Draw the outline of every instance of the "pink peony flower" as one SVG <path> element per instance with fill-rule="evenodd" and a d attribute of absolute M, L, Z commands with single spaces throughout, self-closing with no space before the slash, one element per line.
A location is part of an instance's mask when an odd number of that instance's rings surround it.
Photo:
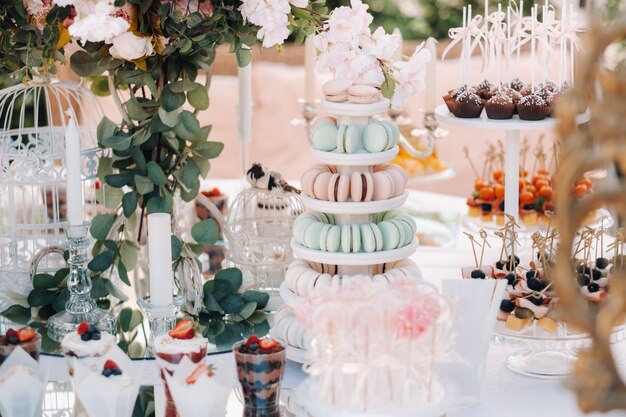
<path fill-rule="evenodd" d="M 394 63 L 394 70 L 393 74 L 396 81 L 396 88 L 391 101 L 394 108 L 402 108 L 407 99 L 418 92 L 422 91 L 426 87 L 424 83 L 427 63 L 431 60 L 431 55 L 429 50 L 422 48 L 414 53 L 408 61 L 399 61 Z"/>
<path fill-rule="evenodd" d="M 198 12 L 208 18 L 213 15 L 214 7 L 210 0 L 172 0 L 173 6 L 173 11 L 179 11 L 185 17 L 192 13 L 196 13 Z M 168 3 L 171 1 L 167 1 Z"/>
<path fill-rule="evenodd" d="M 154 51 L 151 41 L 149 37 L 140 37 L 135 35 L 131 32 L 124 32 L 113 39 L 111 48 L 109 49 L 109 53 L 115 58 L 130 61 L 140 59 L 144 57 L 152 55 Z"/>

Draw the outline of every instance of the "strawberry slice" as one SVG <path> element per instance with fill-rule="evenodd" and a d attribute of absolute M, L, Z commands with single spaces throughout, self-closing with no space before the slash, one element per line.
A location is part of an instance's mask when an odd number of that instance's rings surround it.
<path fill-rule="evenodd" d="M 89 328 L 89 324 L 85 322 L 81 322 L 77 328 L 77 331 L 78 335 L 81 335 L 87 332 Z"/>
<path fill-rule="evenodd" d="M 20 328 L 17 332 L 17 337 L 19 342 L 22 343 L 28 342 L 34 339 L 35 337 L 35 330 L 31 328 L 30 328 L 22 327 L 24 328 Z"/>
<path fill-rule="evenodd" d="M 106 360 L 103 367 L 104 369 L 108 369 L 112 370 L 118 368 L 118 364 L 114 361 L 109 359 L 110 360 Z"/>
<path fill-rule="evenodd" d="M 259 344 L 260 348 L 266 350 L 270 350 L 278 345 L 277 341 L 271 338 L 265 338 L 260 340 Z"/>
<path fill-rule="evenodd" d="M 15 329 L 11 328 L 10 328 L 6 331 L 6 335 L 5 336 L 7 339 L 13 336 L 17 337 L 18 333 Z"/>
<path fill-rule="evenodd" d="M 168 333 L 172 338 L 179 339 L 191 339 L 195 336 L 194 323 L 188 320 L 182 320 Z"/>
<path fill-rule="evenodd" d="M 258 344 L 259 342 L 259 338 L 255 335 L 251 335 L 247 340 L 245 346 L 246 344 L 246 348 L 250 349 L 250 346 L 254 344 Z"/>
<path fill-rule="evenodd" d="M 195 384 L 195 383 L 200 376 L 206 371 L 206 365 L 204 364 L 199 364 L 192 373 L 192 374 L 187 377 L 186 379 L 186 383 L 189 384 Z"/>

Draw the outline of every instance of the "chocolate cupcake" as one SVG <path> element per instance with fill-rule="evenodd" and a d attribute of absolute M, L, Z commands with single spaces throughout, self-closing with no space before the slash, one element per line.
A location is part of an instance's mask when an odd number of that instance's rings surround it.
<path fill-rule="evenodd" d="M 475 93 L 482 98 L 486 100 L 490 99 L 495 93 L 494 91 L 496 90 L 496 85 L 490 82 L 490 81 L 486 79 L 476 86 L 475 87 Z"/>
<path fill-rule="evenodd" d="M 516 106 L 512 98 L 502 91 L 495 95 L 490 98 L 485 104 L 485 108 L 488 119 L 511 119 L 515 110 Z"/>
<path fill-rule="evenodd" d="M 456 103 L 454 115 L 461 118 L 475 118 L 480 117 L 484 105 L 481 98 L 477 95 L 469 91 L 465 91 L 459 95 L 455 99 Z"/>
<path fill-rule="evenodd" d="M 531 94 L 522 98 L 519 102 L 516 107 L 521 120 L 543 120 L 547 115 L 549 111 L 549 108 L 546 104 L 544 99 L 539 96 L 535 94 Z"/>
<path fill-rule="evenodd" d="M 456 101 L 452 94 L 447 94 L 443 96 L 444 103 L 445 103 L 449 111 L 454 114 L 455 112 Z"/>
<path fill-rule="evenodd" d="M 533 94 L 533 88 L 531 84 L 527 84 L 520 90 L 520 94 L 523 96 L 528 96 L 532 94 Z M 536 92 L 536 89 L 535 90 Z"/>
<path fill-rule="evenodd" d="M 545 89 L 551 92 L 552 93 L 556 92 L 558 89 L 558 88 L 557 84 L 552 81 L 548 80 L 547 80 L 544 82 L 539 84 L 539 88 L 541 89 Z"/>
<path fill-rule="evenodd" d="M 510 83 L 510 87 L 516 91 L 519 92 L 525 87 L 525 83 L 518 78 L 514 78 Z"/>
<path fill-rule="evenodd" d="M 549 109 L 548 114 L 552 113 L 554 101 L 554 94 L 549 90 L 545 87 L 537 91 L 536 92 L 535 94 L 542 98 L 545 102 Z"/>

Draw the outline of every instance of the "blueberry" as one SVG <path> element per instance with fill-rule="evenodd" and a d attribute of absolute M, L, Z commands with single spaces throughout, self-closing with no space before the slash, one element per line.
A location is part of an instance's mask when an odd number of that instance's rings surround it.
<path fill-rule="evenodd" d="M 536 271 L 532 269 L 528 271 L 527 270 L 526 277 L 527 279 L 531 278 L 535 278 L 537 275 L 537 271 Z"/>
<path fill-rule="evenodd" d="M 534 291 L 542 291 L 546 286 L 547 285 L 540 280 L 535 278 L 531 278 L 527 279 L 527 287 Z"/>
<path fill-rule="evenodd" d="M 258 349 L 259 347 L 258 343 L 252 343 L 249 347 L 250 350 L 254 351 Z"/>
<path fill-rule="evenodd" d="M 112 371 L 112 375 L 116 375 L 117 376 L 122 375 L 121 369 L 119 368 L 114 368 Z"/>
<path fill-rule="evenodd" d="M 590 293 L 594 293 L 599 291 L 600 289 L 600 287 L 597 283 L 593 282 L 592 282 L 587 285 L 587 288 Z"/>
<path fill-rule="evenodd" d="M 103 376 L 107 377 L 111 376 L 112 372 L 112 370 L 110 369 L 103 369 L 102 374 Z"/>
<path fill-rule="evenodd" d="M 530 298 L 529 296 L 529 301 L 538 306 L 543 304 L 543 299 L 541 295 L 542 294 L 537 293 L 535 294 L 533 294 Z"/>
<path fill-rule="evenodd" d="M 596 269 L 594 269 L 591 271 L 592 273 L 593 280 L 598 280 L 602 278 L 602 274 L 600 270 Z"/>
<path fill-rule="evenodd" d="M 91 339 L 92 340 L 96 341 L 101 339 L 101 335 L 100 332 L 97 332 L 92 334 Z"/>
<path fill-rule="evenodd" d="M 88 333 L 92 334 L 96 332 L 97 330 L 93 325 L 89 325 L 88 330 L 87 328 L 87 333 Z"/>
<path fill-rule="evenodd" d="M 490 212 L 492 209 L 492 204 L 490 203 L 483 203 L 479 206 L 481 206 L 481 210 L 485 212 Z"/>
<path fill-rule="evenodd" d="M 590 283 L 590 279 L 589 275 L 585 274 L 579 274 L 577 277 L 577 281 L 579 286 L 584 286 Z"/>
<path fill-rule="evenodd" d="M 514 301 L 506 299 L 505 299 L 501 301 L 500 309 L 505 312 L 509 313 L 513 311 L 515 309 L 515 305 Z"/>
<path fill-rule="evenodd" d="M 505 208 L 504 201 L 502 201 L 499 206 L 499 210 L 501 211 L 505 211 Z"/>
<path fill-rule="evenodd" d="M 508 263 L 509 261 L 510 263 L 513 258 L 515 261 L 516 267 L 520 262 L 520 258 L 518 257 L 519 256 L 509 255 L 508 259 Z"/>
<path fill-rule="evenodd" d="M 92 338 L 91 334 L 87 332 L 86 332 L 81 335 L 81 340 L 84 341 L 90 341 Z"/>
<path fill-rule="evenodd" d="M 476 279 L 484 279 L 486 276 L 484 272 L 482 270 L 478 269 L 477 270 L 473 270 L 471 273 L 471 278 Z"/>
<path fill-rule="evenodd" d="M 596 267 L 600 269 L 605 269 L 607 268 L 609 264 L 609 260 L 607 258 L 601 257 L 596 259 Z"/>
<path fill-rule="evenodd" d="M 535 208 L 535 204 L 529 203 L 527 204 L 525 204 L 522 206 L 524 210 L 534 210 Z"/>
<path fill-rule="evenodd" d="M 18 336 L 10 336 L 7 341 L 9 341 L 7 342 L 12 345 L 16 345 L 20 342 L 19 341 L 17 337 Z"/>
<path fill-rule="evenodd" d="M 516 283 L 517 279 L 516 275 L 514 273 L 510 273 L 506 275 L 505 278 L 507 281 L 509 285 L 513 285 Z"/>
<path fill-rule="evenodd" d="M 501 270 L 504 269 L 504 262 L 502 261 L 497 261 L 496 264 L 496 268 Z"/>
<path fill-rule="evenodd" d="M 591 275 L 591 269 L 589 266 L 581 265 L 577 268 L 578 273 L 584 273 L 588 275 Z"/>

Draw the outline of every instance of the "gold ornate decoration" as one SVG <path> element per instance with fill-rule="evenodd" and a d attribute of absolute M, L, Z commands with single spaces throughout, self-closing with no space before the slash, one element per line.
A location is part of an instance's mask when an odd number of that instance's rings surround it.
<path fill-rule="evenodd" d="M 603 70 L 601 64 L 603 55 L 608 45 L 626 37 L 626 21 L 611 26 L 597 18 L 591 22 L 588 40 L 576 80 L 576 87 L 559 101 L 558 113 L 560 120 L 558 130 L 562 140 L 556 201 L 556 222 L 560 235 L 560 247 L 557 253 L 555 281 L 560 295 L 563 318 L 578 328 L 590 334 L 593 340 L 591 348 L 582 350 L 574 367 L 574 377 L 569 384 L 577 394 L 579 407 L 585 412 L 626 409 L 626 385 L 620 377 L 610 346 L 610 341 L 613 325 L 626 311 L 626 268 L 621 267 L 623 259 L 620 250 L 624 240 L 619 237 L 613 259 L 614 269 L 611 280 L 610 295 L 597 309 L 591 308 L 580 295 L 572 262 L 572 252 L 580 227 L 589 213 L 602 206 L 607 206 L 614 210 L 619 228 L 626 218 L 626 86 L 626 74 Z M 595 187 L 593 192 L 580 199 L 572 199 L 571 194 L 572 185 L 587 172 L 597 169 L 614 169 L 617 174 Z M 592 113 L 588 125 L 580 127 L 576 125 L 575 116 L 586 108 Z M 618 236 L 624 232 L 618 229 Z"/>

